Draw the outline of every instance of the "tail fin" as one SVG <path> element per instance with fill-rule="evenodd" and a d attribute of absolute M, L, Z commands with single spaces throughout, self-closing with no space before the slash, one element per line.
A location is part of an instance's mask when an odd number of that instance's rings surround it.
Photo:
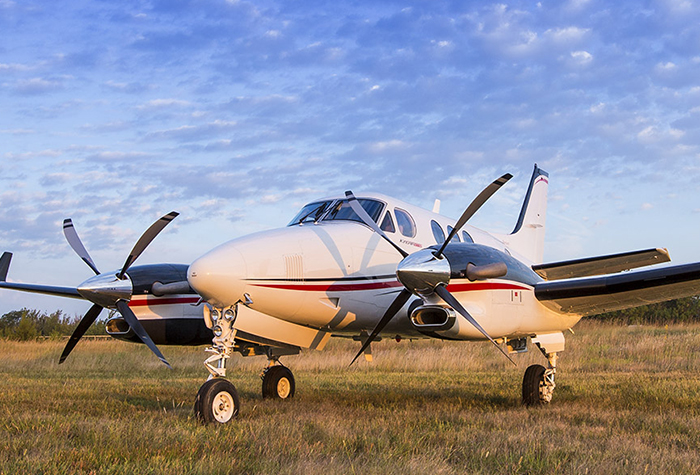
<path fill-rule="evenodd" d="M 535 164 L 534 170 L 517 223 L 513 231 L 507 238 L 509 247 L 534 263 L 542 263 L 543 259 L 548 187 L 550 175 Z"/>
<path fill-rule="evenodd" d="M 13 254 L 9 252 L 4 252 L 0 258 L 0 282 L 5 282 L 7 277 L 11 260 Z"/>

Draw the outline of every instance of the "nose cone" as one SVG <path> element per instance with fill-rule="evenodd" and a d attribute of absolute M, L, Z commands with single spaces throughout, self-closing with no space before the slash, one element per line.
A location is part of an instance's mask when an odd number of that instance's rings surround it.
<path fill-rule="evenodd" d="M 225 307 L 233 304 L 242 299 L 245 290 L 247 273 L 246 263 L 243 255 L 235 246 L 225 244 L 211 251 L 193 262 L 188 269 L 188 281 L 191 287 L 205 300 L 213 305 Z"/>
<path fill-rule="evenodd" d="M 446 258 L 436 258 L 431 249 L 424 249 L 408 256 L 401 261 L 398 266 L 396 273 L 398 279 L 409 291 L 426 294 L 432 293 L 439 284 L 448 285 L 450 278 L 450 265 Z"/>

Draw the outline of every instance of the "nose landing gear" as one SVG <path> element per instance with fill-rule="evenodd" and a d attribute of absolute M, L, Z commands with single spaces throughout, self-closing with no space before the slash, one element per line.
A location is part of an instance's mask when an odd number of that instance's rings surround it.
<path fill-rule="evenodd" d="M 235 418 L 241 409 L 238 393 L 234 385 L 226 379 L 227 365 L 234 351 L 238 352 L 243 356 L 266 355 L 270 364 L 262 371 L 262 397 L 273 399 L 291 399 L 295 393 L 295 381 L 292 372 L 286 367 L 279 363 L 279 356 L 299 354 L 300 348 L 292 345 L 271 346 L 272 340 L 255 342 L 254 337 L 234 328 L 237 316 L 237 305 L 223 309 L 205 307 L 204 316 L 206 324 L 214 332 L 213 345 L 205 350 L 212 354 L 204 363 L 210 374 L 209 378 L 200 388 L 195 401 L 194 412 L 197 419 L 206 423 L 226 423 Z"/>
<path fill-rule="evenodd" d="M 200 388 L 195 401 L 194 409 L 195 415 L 200 422 L 211 423 L 226 423 L 237 416 L 240 409 L 240 405 L 238 393 L 234 385 L 228 380 L 221 378 L 213 378 L 204 383 Z"/>

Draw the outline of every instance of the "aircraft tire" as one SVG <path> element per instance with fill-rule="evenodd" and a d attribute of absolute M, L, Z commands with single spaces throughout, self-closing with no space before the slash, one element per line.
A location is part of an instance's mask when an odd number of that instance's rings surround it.
<path fill-rule="evenodd" d="M 239 395 L 234 385 L 228 380 L 221 378 L 215 378 L 205 382 L 200 388 L 197 395 L 194 406 L 195 417 L 202 422 L 207 423 L 226 423 L 233 419 L 238 415 L 240 408 Z"/>
<path fill-rule="evenodd" d="M 292 372 L 287 367 L 280 365 L 275 365 L 266 369 L 263 376 L 262 387 L 262 395 L 264 399 L 289 399 L 294 397 L 295 389 L 295 381 Z"/>
<path fill-rule="evenodd" d="M 548 402 L 542 398 L 541 387 L 544 383 L 545 368 L 541 365 L 531 365 L 526 369 L 523 380 L 522 387 L 522 400 L 524 405 L 529 406 L 542 405 Z"/>

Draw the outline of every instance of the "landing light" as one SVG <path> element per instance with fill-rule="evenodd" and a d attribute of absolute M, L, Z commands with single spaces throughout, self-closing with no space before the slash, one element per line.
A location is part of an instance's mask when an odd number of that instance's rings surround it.
<path fill-rule="evenodd" d="M 218 325 L 217 325 L 212 329 L 214 334 L 216 337 L 220 337 L 221 336 L 223 332 L 222 328 Z"/>
<path fill-rule="evenodd" d="M 224 313 L 224 317 L 227 321 L 231 321 L 236 318 L 236 313 L 233 309 L 229 308 Z"/>
<path fill-rule="evenodd" d="M 211 317 L 214 322 L 218 321 L 220 314 L 219 310 L 215 309 L 212 309 L 211 312 Z"/>

